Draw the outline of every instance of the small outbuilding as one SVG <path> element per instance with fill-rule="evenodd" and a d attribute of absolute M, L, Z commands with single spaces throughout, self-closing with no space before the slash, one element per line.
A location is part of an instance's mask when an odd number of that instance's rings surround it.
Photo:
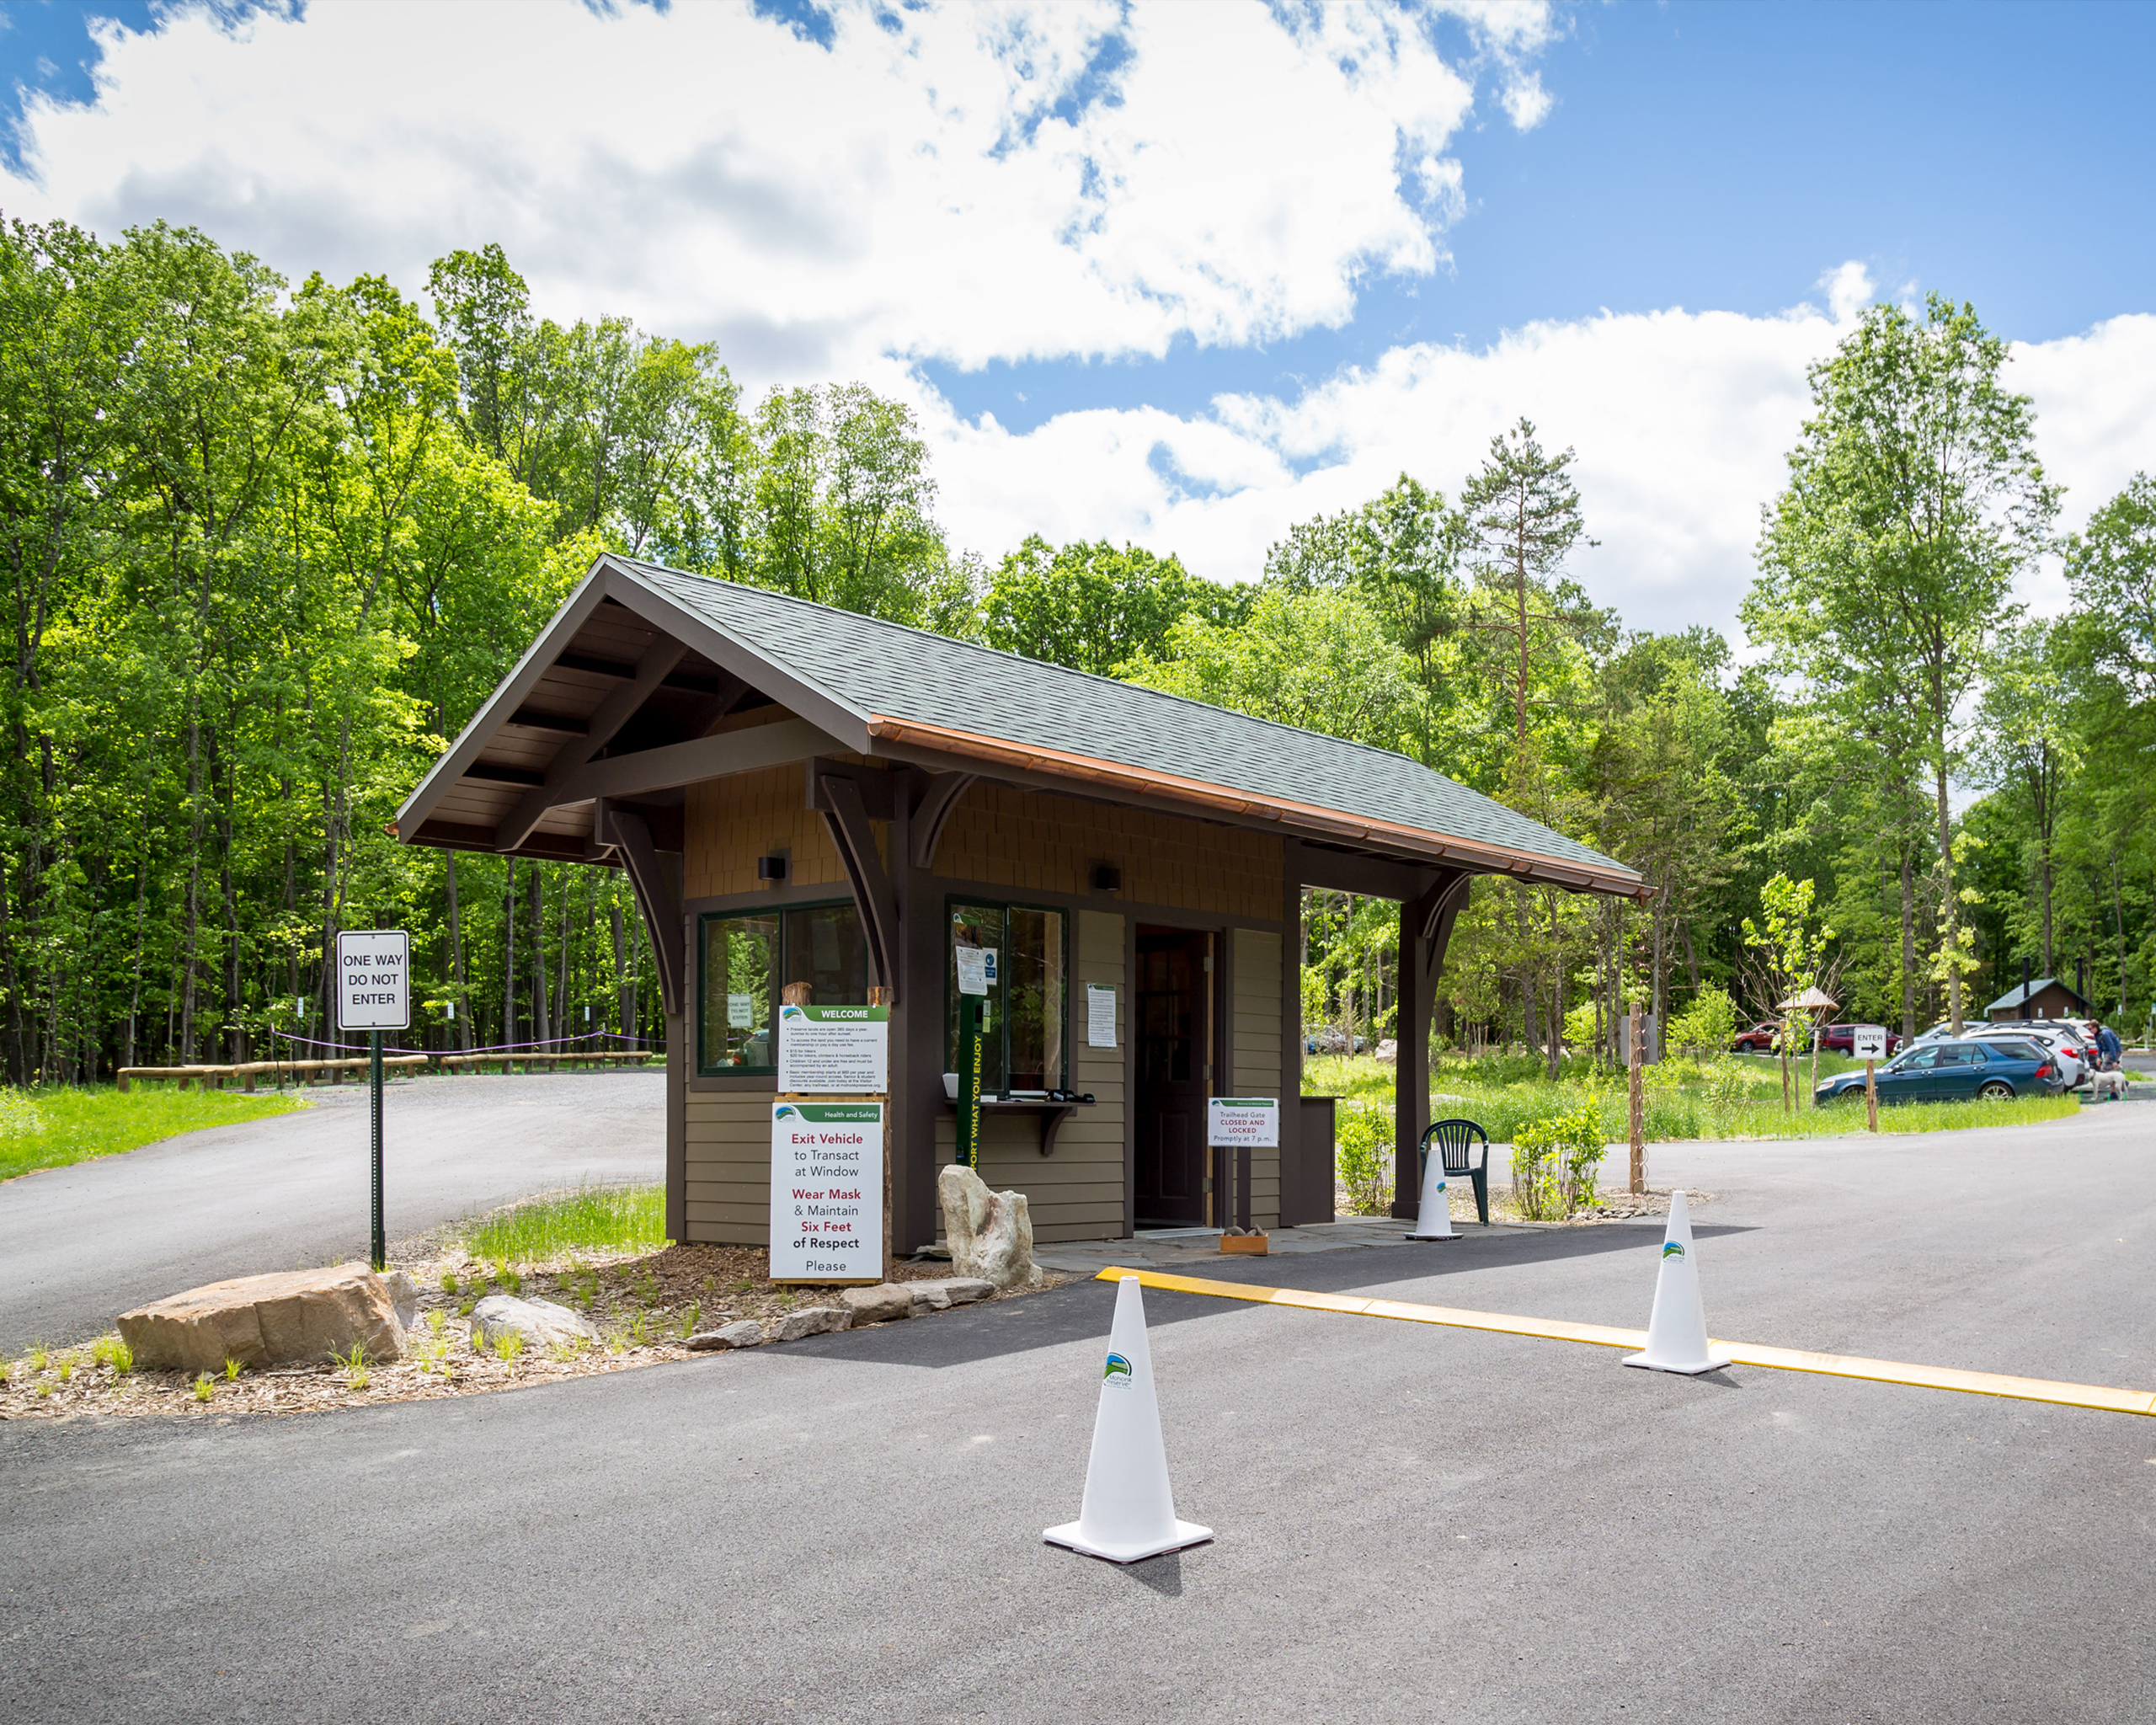
<path fill-rule="evenodd" d="M 936 1173 L 956 1153 L 956 1108 L 946 1094 L 958 1034 L 955 948 L 990 947 L 1002 954 L 987 1007 L 980 1172 L 990 1186 L 1025 1191 L 1040 1240 L 1124 1237 L 1140 1226 L 1279 1226 L 1331 1220 L 1335 1208 L 1331 1102 L 1301 1098 L 1300 901 L 1306 885 L 1397 900 L 1401 910 L 1396 1214 L 1416 1214 L 1431 1005 L 1454 919 L 1478 873 L 1636 899 L 1646 891 L 1637 873 L 1401 756 L 758 589 L 604 555 L 398 814 L 403 842 L 625 868 L 651 934 L 668 1025 L 667 1216 L 676 1240 L 767 1244 L 770 1123 L 781 991 L 820 1004 L 889 1004 L 894 1247 L 909 1252 L 937 1236 Z M 1279 1147 L 1209 1151 L 1205 1103 L 1213 1096 L 1280 1099 Z"/>
<path fill-rule="evenodd" d="M 1986 1018 L 1998 1021 L 2096 1017 L 2095 1009 L 2076 990 L 2057 978 L 2042 978 L 2014 988 L 1985 1008 Z"/>

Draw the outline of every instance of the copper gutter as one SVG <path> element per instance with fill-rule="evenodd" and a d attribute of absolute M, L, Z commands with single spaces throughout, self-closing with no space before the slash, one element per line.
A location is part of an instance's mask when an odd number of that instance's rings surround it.
<path fill-rule="evenodd" d="M 933 724 L 871 714 L 867 724 L 870 736 L 1131 793 L 1143 793 L 1235 816 L 1276 822 L 1299 832 L 1403 850 L 1432 861 L 1645 901 L 1652 895 L 1636 874 L 1584 867 L 1482 841 L 1437 835 L 1405 824 L 1343 813 L 1285 798 L 1236 791 L 1201 781 L 1053 749 L 1019 745 Z"/>

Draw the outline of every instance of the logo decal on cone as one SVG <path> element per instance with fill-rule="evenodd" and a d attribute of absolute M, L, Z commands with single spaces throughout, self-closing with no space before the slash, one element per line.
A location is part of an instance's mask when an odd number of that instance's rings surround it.
<path fill-rule="evenodd" d="M 1143 1310 L 1141 1284 L 1134 1275 L 1120 1279 L 1080 1519 L 1044 1531 L 1043 1541 L 1119 1563 L 1129 1563 L 1212 1539 L 1211 1529 L 1177 1519 L 1167 1473 Z"/>
<path fill-rule="evenodd" d="M 1426 1166 L 1417 1227 L 1407 1237 L 1413 1241 L 1454 1240 L 1461 1237 L 1452 1229 L 1446 1183 L 1440 1166 L 1434 1168 Z"/>
<path fill-rule="evenodd" d="M 1729 1358 L 1715 1354 L 1709 1346 L 1696 1265 L 1692 1253 L 1687 1195 L 1680 1188 L 1673 1194 L 1645 1352 L 1625 1358 L 1624 1365 L 1683 1375 L 1700 1375 L 1731 1365 Z"/>

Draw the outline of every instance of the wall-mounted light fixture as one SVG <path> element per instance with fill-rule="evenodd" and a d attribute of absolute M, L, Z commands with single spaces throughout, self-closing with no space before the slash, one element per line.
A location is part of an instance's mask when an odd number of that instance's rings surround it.
<path fill-rule="evenodd" d="M 1097 862 L 1091 867 L 1091 889 L 1099 892 L 1112 893 L 1119 892 L 1122 886 L 1122 873 L 1118 866 L 1108 862 Z"/>
<path fill-rule="evenodd" d="M 766 883 L 782 883 L 787 877 L 787 857 L 783 854 L 773 854 L 759 857 L 756 873 L 760 881 Z"/>

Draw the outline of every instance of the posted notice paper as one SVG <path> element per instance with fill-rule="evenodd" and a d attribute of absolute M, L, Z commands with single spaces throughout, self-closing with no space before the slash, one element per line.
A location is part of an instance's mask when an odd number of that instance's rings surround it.
<path fill-rule="evenodd" d="M 773 1103 L 770 1233 L 771 1276 L 773 1280 L 882 1280 L 883 1271 L 883 1214 L 884 1103 L 876 1101 L 819 1103 L 783 1101 Z"/>
<path fill-rule="evenodd" d="M 1279 1143 L 1278 1128 L 1279 1104 L 1275 1098 L 1212 1098 L 1208 1103 L 1208 1144 L 1211 1146 L 1277 1147 Z"/>
<path fill-rule="evenodd" d="M 1117 1048 L 1116 991 L 1113 986 L 1088 984 L 1086 989 L 1087 1024 L 1087 1046 L 1098 1049 Z"/>
<path fill-rule="evenodd" d="M 781 1007 L 776 1087 L 780 1092 L 811 1094 L 888 1094 L 889 1007 L 882 1006 L 800 1006 L 789 1003 Z"/>

